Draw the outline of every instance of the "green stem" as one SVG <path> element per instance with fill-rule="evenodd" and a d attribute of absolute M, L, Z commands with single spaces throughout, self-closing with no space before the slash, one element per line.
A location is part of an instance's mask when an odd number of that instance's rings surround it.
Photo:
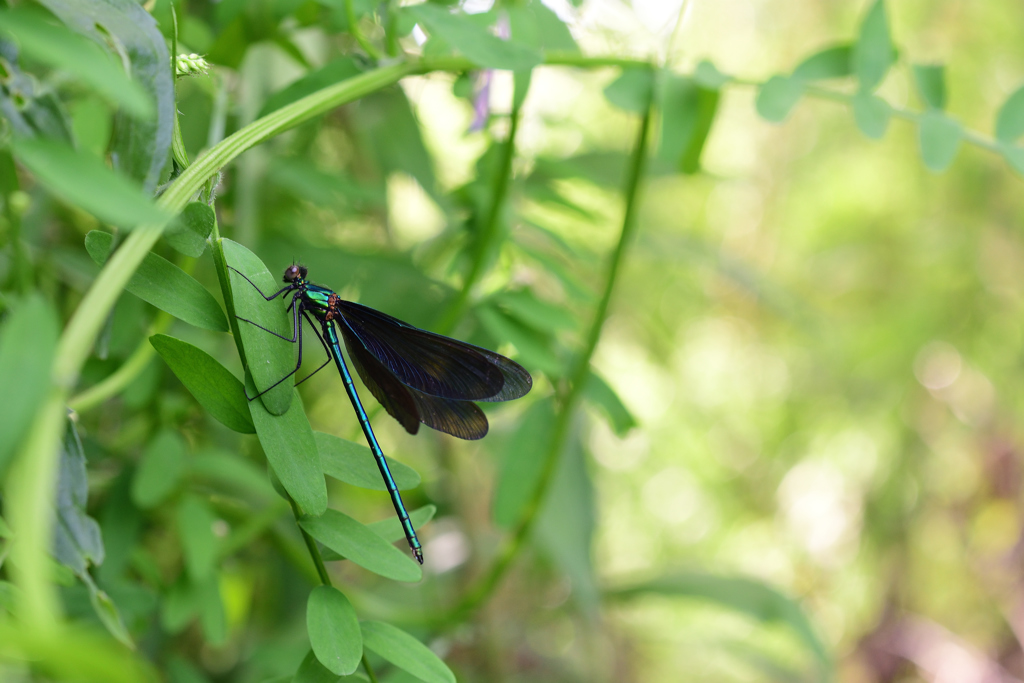
<path fill-rule="evenodd" d="M 514 103 L 511 113 L 508 137 L 502 149 L 502 154 L 493 182 L 491 201 L 485 221 L 481 224 L 470 269 L 456 298 L 445 314 L 435 327 L 440 334 L 448 334 L 463 315 L 469 303 L 473 289 L 483 275 L 488 256 L 499 233 L 499 221 L 508 190 L 515 150 L 515 138 L 520 118 L 521 104 L 525 97 L 520 97 L 517 93 L 514 97 Z"/>
<path fill-rule="evenodd" d="M 379 60 L 381 55 L 375 46 L 366 39 L 359 28 L 358 23 L 358 18 L 355 13 L 353 0 L 344 0 L 346 16 L 349 26 L 349 32 L 368 55 L 375 60 Z"/>
<path fill-rule="evenodd" d="M 376 676 L 373 669 L 370 664 L 364 652 L 362 659 L 362 663 L 367 673 L 370 683 L 378 683 Z"/>
<path fill-rule="evenodd" d="M 607 264 L 602 297 L 598 305 L 583 348 L 577 357 L 570 378 L 569 388 L 562 400 L 546 453 L 541 477 L 511 536 L 507 538 L 490 569 L 444 621 L 449 622 L 460 619 L 477 607 L 491 595 L 518 554 L 533 527 L 557 468 L 582 391 L 589 373 L 591 360 L 601 335 L 621 266 L 635 230 L 640 186 L 645 171 L 647 146 L 653 103 L 650 97 L 641 123 L 632 156 L 625 191 L 625 208 L 619 241 Z"/>

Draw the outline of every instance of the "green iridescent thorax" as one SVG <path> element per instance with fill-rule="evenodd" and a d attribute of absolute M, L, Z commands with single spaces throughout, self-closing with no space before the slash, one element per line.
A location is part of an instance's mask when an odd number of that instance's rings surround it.
<path fill-rule="evenodd" d="M 312 285 L 305 287 L 303 295 L 307 305 L 307 309 L 319 317 L 321 313 L 325 313 L 328 309 L 328 301 L 333 292 L 327 289 Z"/>

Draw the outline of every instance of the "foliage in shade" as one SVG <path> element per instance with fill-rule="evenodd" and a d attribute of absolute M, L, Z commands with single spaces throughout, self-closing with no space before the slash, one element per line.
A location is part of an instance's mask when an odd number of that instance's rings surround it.
<path fill-rule="evenodd" d="M 155 253 L 149 253 L 126 286 L 127 291 L 173 316 L 200 328 L 215 331 L 227 331 L 228 323 L 220 306 L 210 293 L 197 281 L 178 267 Z M 86 235 L 85 246 L 92 260 L 101 266 L 109 258 L 113 243 L 113 237 L 109 232 L 91 231 Z"/>
<path fill-rule="evenodd" d="M 164 502 L 180 485 L 189 466 L 186 460 L 186 447 L 180 436 L 174 432 L 167 430 L 158 434 L 148 445 L 141 457 L 132 482 L 131 495 L 133 504 L 143 509 L 152 508 Z"/>
<path fill-rule="evenodd" d="M 165 234 L 165 239 L 174 249 L 187 256 L 197 258 L 202 255 L 206 247 L 206 241 L 214 227 L 216 219 L 213 209 L 204 202 L 191 202 L 168 228 Z"/>

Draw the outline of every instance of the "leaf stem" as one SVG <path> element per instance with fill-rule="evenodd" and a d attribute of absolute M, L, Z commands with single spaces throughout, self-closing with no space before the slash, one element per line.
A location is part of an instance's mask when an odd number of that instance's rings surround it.
<path fill-rule="evenodd" d="M 619 241 L 607 264 L 602 297 L 599 302 L 583 348 L 577 356 L 570 378 L 569 387 L 561 401 L 560 408 L 547 449 L 542 475 L 512 534 L 506 540 L 490 569 L 478 583 L 466 593 L 463 599 L 444 621 L 449 623 L 474 610 L 492 594 L 520 551 L 535 522 L 555 474 L 584 385 L 590 370 L 591 359 L 599 341 L 622 263 L 635 231 L 640 186 L 645 171 L 649 131 L 653 107 L 652 88 L 640 125 L 632 156 L 624 194 L 625 208 Z"/>
<path fill-rule="evenodd" d="M 370 683 L 378 683 L 375 673 L 368 660 L 364 651 L 362 658 L 362 662 L 363 666 L 367 673 Z"/>
<path fill-rule="evenodd" d="M 494 176 L 491 194 L 491 201 L 485 220 L 481 225 L 476 238 L 476 244 L 470 269 L 456 298 L 436 326 L 438 332 L 447 335 L 463 316 L 471 298 L 472 291 L 484 273 L 488 257 L 500 232 L 499 223 L 509 185 L 515 153 L 515 138 L 520 118 L 521 104 L 525 97 L 516 93 L 513 97 L 514 102 L 510 117 L 510 126 L 507 139 L 502 148 L 502 154 Z"/>

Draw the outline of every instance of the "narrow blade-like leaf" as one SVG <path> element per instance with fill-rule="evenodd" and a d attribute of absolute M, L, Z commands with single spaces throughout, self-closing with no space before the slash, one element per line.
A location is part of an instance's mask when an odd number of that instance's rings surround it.
<path fill-rule="evenodd" d="M 407 582 L 415 582 L 420 580 L 422 573 L 420 566 L 407 555 L 386 541 L 365 525 L 336 510 L 329 509 L 321 517 L 304 517 L 299 520 L 300 526 L 315 539 L 340 555 L 370 571 L 393 580 Z"/>
<path fill-rule="evenodd" d="M 323 470 L 327 475 L 358 487 L 383 491 L 386 487 L 369 447 L 321 432 L 314 432 Z M 385 457 L 397 486 L 401 490 L 411 489 L 419 485 L 421 480 L 419 474 L 408 466 L 389 457 Z"/>
<path fill-rule="evenodd" d="M 411 635 L 387 623 L 375 621 L 366 621 L 361 623 L 364 647 L 400 668 L 427 683 L 456 683 L 456 678 L 447 665 L 428 648 Z"/>

